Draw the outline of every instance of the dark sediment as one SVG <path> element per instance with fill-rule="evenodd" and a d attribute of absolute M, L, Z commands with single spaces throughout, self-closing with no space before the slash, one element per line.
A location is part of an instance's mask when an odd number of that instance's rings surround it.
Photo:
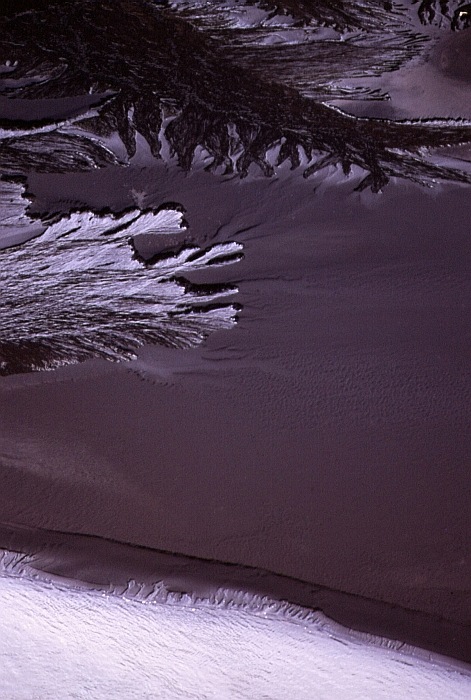
<path fill-rule="evenodd" d="M 347 187 L 308 199 L 308 183 L 234 182 L 208 209 L 196 206 L 212 192 L 211 175 L 159 179 L 153 169 L 147 172 L 158 201 L 174 201 L 177 190 L 192 216 L 192 236 L 202 243 L 228 236 L 244 243 L 245 259 L 215 276 L 209 271 L 190 278 L 199 283 L 237 283 L 243 308 L 236 329 L 213 335 L 199 351 L 146 348 L 135 362 L 121 365 L 89 364 L 50 374 L 3 378 L 1 404 L 2 511 L 5 520 L 48 529 L 88 533 L 201 558 L 243 564 L 353 594 L 325 610 L 341 622 L 403 638 L 469 660 L 470 599 L 469 414 L 471 389 L 468 356 L 471 241 L 468 233 L 469 209 L 459 189 L 435 196 L 393 187 L 370 209 Z M 123 190 L 103 172 L 86 193 L 79 175 L 61 194 L 73 200 L 77 186 L 85 198 Z M 404 608 L 425 621 L 420 638 L 403 621 Z M 379 623 L 365 600 L 383 601 Z M 34 185 L 39 197 L 50 190 L 51 179 Z M 280 594 L 303 602 L 289 587 Z M 145 187 L 145 170 L 135 174 Z M 349 614 L 347 600 L 357 601 Z M 123 173 L 129 190 L 134 183 Z"/>
<path fill-rule="evenodd" d="M 0 519 L 0 545 L 33 554 L 40 569 L 86 582 L 118 585 L 130 578 L 165 579 L 174 589 L 206 594 L 215 587 L 242 588 L 320 609 L 341 623 L 471 661 L 471 475 L 471 375 L 469 361 L 471 278 L 469 164 L 445 158 L 471 139 L 470 124 L 460 119 L 402 121 L 357 119 L 323 105 L 328 82 L 299 87 L 307 55 L 334 84 L 329 96 L 339 95 L 341 72 L 357 77 L 339 57 L 339 44 L 272 49 L 241 45 L 236 35 L 217 26 L 204 31 L 203 20 L 146 2 L 6 3 L 3 18 L 1 91 L 10 101 L 1 127 L 18 131 L 0 137 L 1 171 L 29 188 L 35 220 L 46 223 L 77 209 L 94 212 L 156 209 L 166 202 L 180 202 L 190 223 L 190 232 L 151 239 L 144 233 L 131 250 L 145 267 L 194 245 L 196 251 L 237 240 L 244 245 L 244 257 L 236 265 L 210 266 L 173 279 L 183 291 L 195 297 L 238 290 L 238 326 L 212 335 L 198 349 L 147 346 L 132 363 L 108 364 L 65 312 L 54 316 L 55 329 L 72 324 L 79 366 L 15 375 L 52 366 L 50 352 L 27 338 L 32 356 L 21 363 L 17 345 L 3 337 L 0 343 L 15 369 L 0 382 Z M 345 53 L 369 77 L 417 59 L 428 37 L 394 11 L 394 29 L 383 24 L 388 4 L 317 3 L 296 3 L 296 22 L 364 31 L 364 46 L 355 40 Z M 453 79 L 467 80 L 467 30 L 440 43 L 432 61 Z M 415 7 L 430 33 L 442 4 L 430 1 Z M 444 27 L 458 30 L 466 20 L 462 2 L 452 2 Z M 278 82 L 268 68 L 271 59 L 286 70 Z M 129 358 L 130 350 L 123 341 L 113 359 Z M 74 124 L 55 130 L 53 120 L 64 118 Z M 264 58 L 255 72 L 249 69 L 254 55 Z M 436 185 L 437 180 L 447 184 L 430 192 L 417 185 Z M 77 120 L 93 104 L 99 114 Z M 290 14 L 295 4 L 286 0 L 279 6 Z M 383 38 L 390 53 L 381 57 Z M 435 148 L 442 160 L 427 155 Z"/>

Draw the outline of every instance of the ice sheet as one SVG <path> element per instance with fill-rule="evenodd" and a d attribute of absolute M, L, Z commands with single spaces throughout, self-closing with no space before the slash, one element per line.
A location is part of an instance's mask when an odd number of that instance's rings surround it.
<path fill-rule="evenodd" d="M 139 602 L 121 597 L 77 590 L 59 584 L 3 576 L 0 580 L 0 686 L 4 695 L 12 700 L 104 698 L 129 699 L 159 698 L 173 700 L 184 698 L 244 699 L 263 698 L 274 700 L 295 697 L 299 700 L 354 700 L 399 698 L 465 700 L 471 694 L 471 676 L 467 669 L 430 661 L 395 650 L 371 645 L 328 632 L 330 628 L 310 623 L 296 625 L 289 617 L 220 606 L 177 605 Z"/>

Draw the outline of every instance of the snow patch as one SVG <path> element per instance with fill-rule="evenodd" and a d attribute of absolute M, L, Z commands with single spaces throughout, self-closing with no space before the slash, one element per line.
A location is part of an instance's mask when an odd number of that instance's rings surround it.
<path fill-rule="evenodd" d="M 228 608 L 216 602 L 205 605 L 189 600 L 171 604 L 118 595 L 78 589 L 60 582 L 29 578 L 27 560 L 20 554 L 4 552 L 0 568 L 0 604 L 3 612 L 0 621 L 0 691 L 11 700 L 86 698 L 158 698 L 176 700 L 180 698 L 249 699 L 265 697 L 274 700 L 295 697 L 299 700 L 351 700 L 362 698 L 386 699 L 412 697 L 416 700 L 465 700 L 471 693 L 471 674 L 466 667 L 402 652 L 392 647 L 372 645 L 342 633 L 335 624 L 308 618 L 292 625 L 292 617 L 279 610 L 274 614 L 250 605 L 250 595 L 246 594 L 243 605 Z"/>

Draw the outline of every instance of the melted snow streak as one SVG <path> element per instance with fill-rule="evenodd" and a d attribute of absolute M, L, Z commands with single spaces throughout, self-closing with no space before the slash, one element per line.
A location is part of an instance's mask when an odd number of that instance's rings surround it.
<path fill-rule="evenodd" d="M 3 128 L 0 124 L 0 173 L 11 175 L 26 173 L 31 170 L 39 172 L 58 172 L 85 171 L 110 165 L 117 165 L 121 162 L 112 151 L 96 139 L 86 135 L 67 132 L 77 119 L 56 123 L 52 123 L 35 126 L 8 124 L 9 128 Z M 95 111 L 91 109 L 84 117 L 93 118 Z"/>
<path fill-rule="evenodd" d="M 268 10 L 270 16 L 291 16 L 295 21 L 308 24 L 331 27 L 339 31 L 352 30 L 376 30 L 380 24 L 394 24 L 399 18 L 404 16 L 404 11 L 401 5 L 390 2 L 379 2 L 375 0 L 362 0 L 362 2 L 351 2 L 351 0 L 322 0 L 315 2 L 308 0 L 248 0 L 248 4 Z M 219 0 L 210 0 L 209 4 L 213 4 Z"/>
<path fill-rule="evenodd" d="M 318 100 L 326 100 L 335 98 L 352 99 L 387 99 L 388 95 L 381 91 L 359 86 L 349 87 L 344 85 L 344 81 L 381 75 L 385 72 L 396 70 L 404 60 L 404 54 L 409 49 L 411 57 L 420 53 L 420 48 L 424 40 L 419 37 L 410 37 L 401 33 L 386 35 L 378 33 L 372 36 L 364 37 L 353 35 L 343 41 L 321 40 L 306 42 L 301 45 L 280 41 L 273 45 L 261 45 L 238 47 L 228 51 L 234 62 L 248 70 L 252 69 L 261 79 L 271 71 L 276 70 L 278 79 L 285 84 L 298 90 L 301 95 Z"/>
<path fill-rule="evenodd" d="M 159 343 L 169 347 L 185 348 L 200 343 L 211 331 L 231 327 L 235 322 L 235 306 L 224 301 L 224 297 L 232 295 L 238 290 L 234 287 L 213 285 L 209 288 L 187 283 L 184 275 L 189 272 L 231 263 L 240 259 L 242 245 L 235 243 L 218 244 L 205 250 L 180 242 L 172 254 L 156 255 L 151 262 L 141 259 L 134 247 L 135 237 L 143 233 L 157 236 L 157 240 L 182 233 L 183 228 L 182 213 L 176 209 L 164 208 L 156 211 L 133 210 L 120 215 L 77 212 L 41 228 L 43 232 L 22 245 L 0 250 L 0 375 L 48 369 L 97 357 L 115 361 L 134 358 L 136 348 L 146 343 Z M 1 200 L 5 201 L 6 229 L 12 225 L 12 213 L 21 227 L 27 219 L 11 192 L 20 185 L 2 183 Z"/>
<path fill-rule="evenodd" d="M 418 13 L 422 23 L 425 25 L 450 26 L 452 30 L 461 30 L 471 27 L 471 3 L 467 0 L 413 0 L 413 3 L 418 5 Z"/>
<path fill-rule="evenodd" d="M 154 157 L 162 158 L 164 140 L 181 169 L 190 170 L 197 154 L 205 151 L 207 168 L 220 175 L 235 172 L 242 177 L 257 170 L 270 177 L 286 161 L 306 177 L 333 165 L 348 174 L 354 166 L 365 174 L 358 189 L 369 187 L 377 193 L 395 176 L 431 186 L 437 179 L 469 183 L 471 176 L 459 168 L 442 167 L 428 157 L 428 150 L 471 142 L 471 125 L 460 120 L 441 119 L 404 122 L 356 118 L 329 107 L 324 101 L 333 98 L 385 99 L 380 87 L 369 88 L 368 79 L 399 68 L 424 53 L 431 31 L 420 33 L 417 13 L 429 22 L 434 1 L 406 7 L 396 2 L 321 0 L 315 2 L 284 0 L 255 2 L 230 0 L 174 0 L 168 3 L 150 3 L 143 0 L 82 0 L 36 3 L 25 0 L 7 5 L 1 20 L 0 93 L 19 99 L 43 99 L 100 93 L 113 95 L 97 114 L 47 133 L 34 133 L 0 140 L 0 164 L 10 173 L 21 173 L 31 169 L 61 171 L 100 167 L 119 162 L 105 141 L 118 134 L 130 159 L 135 154 L 137 133 L 142 135 Z M 469 6 L 450 2 L 449 9 L 465 22 Z M 280 152 L 274 165 L 267 156 L 276 146 Z M 447 24 L 457 29 L 457 21 Z"/>
<path fill-rule="evenodd" d="M 27 240 L 44 231 L 45 226 L 40 221 L 36 221 L 30 218 L 26 213 L 26 209 L 30 202 L 24 199 L 24 186 L 22 180 L 14 181 L 16 180 L 6 181 L 0 177 L 0 251 L 5 248 L 22 243 Z"/>
<path fill-rule="evenodd" d="M 115 154 L 95 139 L 79 135 L 54 132 L 8 138 L 0 141 L 0 171 L 6 174 L 15 174 L 26 173 L 31 170 L 39 172 L 58 172 L 85 171 L 110 165 L 117 165 L 119 161 Z"/>
<path fill-rule="evenodd" d="M 471 682 L 470 667 L 389 640 L 353 634 L 320 614 L 287 604 L 239 592 L 221 590 L 210 600 L 164 592 L 158 585 L 144 593 L 134 581 L 126 589 L 102 591 L 83 588 L 79 584 L 38 574 L 24 555 L 3 551 L 0 555 L 0 603 L 3 611 L 0 624 L 0 687 L 4 695 L 12 700 L 28 700 L 33 697 L 50 698 L 167 698 L 173 700 L 180 698 L 269 698 L 273 700 L 295 697 L 301 700 L 352 700 L 356 698 L 400 698 L 464 700 L 469 697 Z"/>
<path fill-rule="evenodd" d="M 380 3 L 350 3 L 351 8 L 341 4 L 309 3 L 253 4 L 228 0 L 174 0 L 171 7 L 225 45 L 225 55 L 237 65 L 255 74 L 262 80 L 268 77 L 298 90 L 303 95 L 319 100 L 337 97 L 348 97 L 352 99 L 384 99 L 388 96 L 380 91 L 357 86 L 349 88 L 342 83 L 353 78 L 366 78 L 398 69 L 402 64 L 421 53 L 425 38 L 414 32 L 395 13 L 387 12 Z"/>
<path fill-rule="evenodd" d="M 24 189 L 20 182 L 8 181 L 0 179 L 0 205 L 1 219 L 0 230 L 2 233 L 6 232 L 10 229 L 14 230 L 20 227 L 29 227 L 31 224 L 31 219 L 25 213 L 27 202 L 23 199 Z M 2 241 L 0 237 L 0 246 Z"/>

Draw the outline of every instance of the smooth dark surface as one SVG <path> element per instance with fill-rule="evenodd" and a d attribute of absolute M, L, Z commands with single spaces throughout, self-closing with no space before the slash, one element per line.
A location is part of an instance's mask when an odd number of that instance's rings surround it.
<path fill-rule="evenodd" d="M 379 199 L 365 201 L 343 187 L 314 198 L 306 183 L 227 183 L 226 197 L 199 211 L 195 205 L 211 178 L 207 174 L 173 181 L 191 216 L 194 237 L 205 236 L 211 220 L 246 247 L 235 281 L 228 267 L 227 280 L 238 282 L 243 309 L 237 329 L 213 335 L 201 350 L 144 349 L 135 363 L 117 365 L 93 363 L 45 374 L 4 378 L 2 385 L 2 512 L 7 520 L 47 528 L 89 533 L 199 557 L 246 564 L 449 620 L 460 632 L 464 650 L 469 640 L 469 433 L 471 384 L 469 370 L 469 209 L 460 189 L 435 195 L 418 189 L 391 188 Z M 171 180 L 165 180 L 154 196 L 167 199 L 174 195 Z M 434 648 L 448 647 L 438 627 Z M 102 194 L 107 178 L 97 174 Z M 455 218 L 452 231 L 446 224 L 451 212 Z"/>
<path fill-rule="evenodd" d="M 181 588 L 232 584 L 320 608 L 345 625 L 403 640 L 471 662 L 471 438 L 471 280 L 470 124 L 453 110 L 466 90 L 469 30 L 450 32 L 465 22 L 457 1 L 439 24 L 430 1 L 384 25 L 390 9 L 373 3 L 306 4 L 281 3 L 307 31 L 326 23 L 335 37 L 271 51 L 195 12 L 183 18 L 177 10 L 138 1 L 98 4 L 80 0 L 72 15 L 47 3 L 24 3 L 5 12 L 1 61 L 25 60 L 0 72 L 0 100 L 9 99 L 4 125 L 18 133 L 0 133 L 0 167 L 9 183 L 23 183 L 29 199 L 15 203 L 26 232 L 74 212 L 122 212 L 136 206 L 150 212 L 169 202 L 183 209 L 189 230 L 164 250 L 162 237 L 139 240 L 145 266 L 154 254 L 178 255 L 172 246 L 191 245 L 203 250 L 235 241 L 245 246 L 238 264 L 182 274 L 178 283 L 194 293 L 233 285 L 238 321 L 233 329 L 200 334 L 200 346 L 185 350 L 163 337 L 162 344 L 142 347 L 136 360 L 113 363 L 97 359 L 49 371 L 35 372 L 35 359 L 0 380 L 0 498 L 1 546 L 37 553 L 40 567 L 78 579 L 120 582 L 132 567 L 123 567 L 124 549 L 109 540 L 134 545 L 137 571 L 178 571 Z M 436 90 L 425 98 L 428 120 L 361 119 L 323 104 L 342 95 L 342 74 L 351 87 L 364 79 L 360 95 L 366 100 L 387 72 L 395 89 L 388 114 L 417 109 L 414 81 L 424 74 Z M 96 115 L 59 129 L 53 119 L 76 119 L 92 96 L 111 93 Z M 0 337 L 0 360 L 16 351 L 10 338 Z M 447 114 L 435 113 L 448 89 L 454 100 Z M 45 341 L 41 367 L 55 366 Z M 59 313 L 49 333 L 61 333 L 65 322 Z M 360 43 L 351 38 L 340 52 L 347 31 L 360 33 Z M 129 358 L 129 347 L 115 348 L 117 358 Z M 0 265 L 12 260 L 8 249 L 1 251 Z M 33 120 L 25 112 L 30 100 L 37 110 Z M 82 326 L 65 314 L 76 335 Z M 12 104 L 24 100 L 15 121 Z M 107 319 L 96 314 L 98 332 Z"/>

